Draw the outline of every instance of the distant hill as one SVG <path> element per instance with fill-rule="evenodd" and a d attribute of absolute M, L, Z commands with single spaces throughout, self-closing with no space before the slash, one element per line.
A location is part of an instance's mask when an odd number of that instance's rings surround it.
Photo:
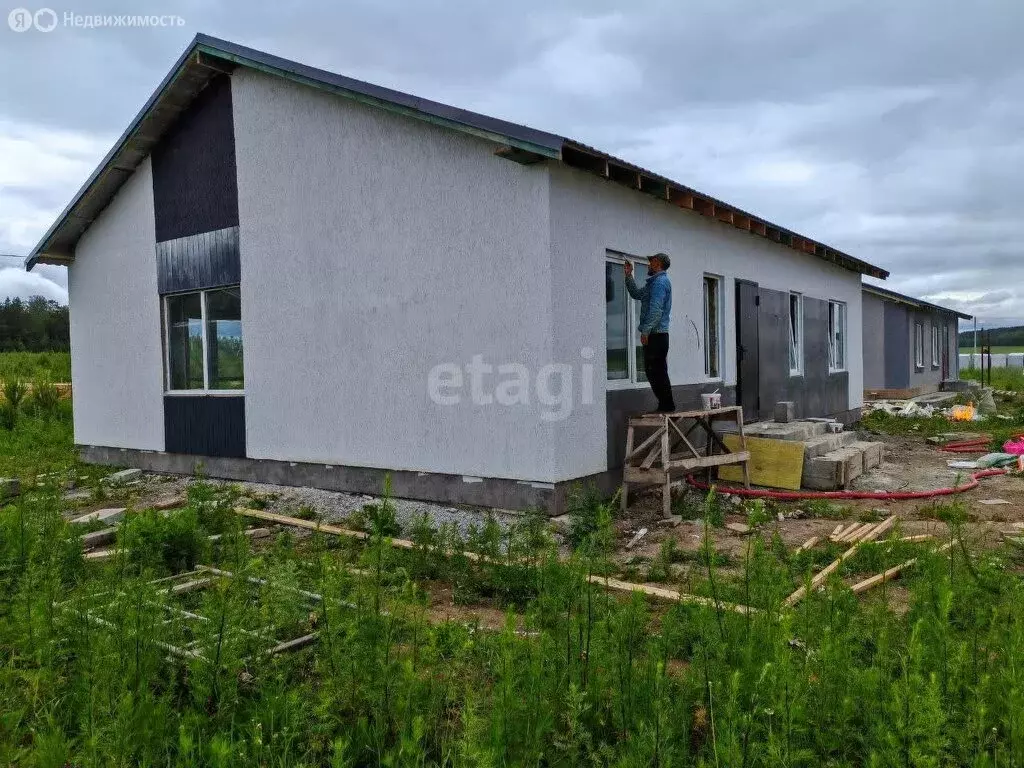
<path fill-rule="evenodd" d="M 1019 347 L 1024 346 L 1024 326 L 1010 327 L 987 330 L 989 337 L 989 343 L 994 347 L 1014 346 Z M 974 336 L 973 331 L 963 331 L 959 335 L 959 347 L 971 347 L 974 343 Z M 982 344 L 983 332 L 979 330 L 978 335 L 978 343 Z"/>

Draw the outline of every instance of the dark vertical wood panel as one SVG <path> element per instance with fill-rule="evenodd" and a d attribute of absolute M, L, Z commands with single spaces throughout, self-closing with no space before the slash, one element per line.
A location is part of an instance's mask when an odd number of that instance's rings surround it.
<path fill-rule="evenodd" d="M 238 227 L 226 229 L 157 243 L 158 287 L 160 294 L 241 284 Z"/>
<path fill-rule="evenodd" d="M 239 225 L 236 163 L 230 77 L 222 76 L 213 79 L 184 112 L 152 152 L 156 237 L 158 242 Z"/>
<path fill-rule="evenodd" d="M 245 430 L 245 396 L 178 396 L 168 395 L 164 397 L 165 449 L 168 453 L 174 453 L 205 456 L 242 458 L 246 457 Z"/>

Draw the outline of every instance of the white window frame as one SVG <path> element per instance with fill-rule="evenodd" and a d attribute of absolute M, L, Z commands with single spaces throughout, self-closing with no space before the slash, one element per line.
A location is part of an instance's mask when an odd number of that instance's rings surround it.
<path fill-rule="evenodd" d="M 636 351 L 636 329 L 639 321 L 638 316 L 638 302 L 627 294 L 627 324 L 629 336 L 629 345 L 627 349 L 627 359 L 628 379 L 609 379 L 605 376 L 605 389 L 636 389 L 649 387 L 649 382 L 638 379 L 638 371 Z M 644 266 L 649 268 L 648 258 L 636 256 L 608 249 L 605 253 L 605 263 L 623 264 L 627 261 Z"/>
<path fill-rule="evenodd" d="M 914 322 L 914 363 L 916 371 L 922 371 L 924 368 L 924 346 L 923 323 Z"/>
<path fill-rule="evenodd" d="M 724 278 L 720 275 L 709 273 L 704 273 L 702 281 L 702 299 L 704 322 L 704 377 L 706 381 L 713 382 L 723 381 L 724 351 Z M 717 355 L 718 373 L 713 376 L 710 372 L 710 348 L 708 344 L 708 328 L 707 305 L 704 295 L 704 281 L 709 279 L 715 281 L 715 286 L 717 313 L 716 321 L 717 329 Z"/>
<path fill-rule="evenodd" d="M 207 293 L 228 289 L 241 289 L 238 284 L 207 289 L 183 291 L 162 295 L 160 299 L 162 304 L 164 360 L 165 370 L 164 380 L 165 394 L 177 396 L 244 396 L 245 389 L 209 389 L 208 325 L 207 320 Z M 203 389 L 172 389 L 171 384 L 170 355 L 170 328 L 169 301 L 170 299 L 195 294 L 200 294 L 202 333 L 201 337 L 203 353 Z M 243 374 L 244 372 L 244 328 L 243 330 Z"/>
<path fill-rule="evenodd" d="M 804 372 L 804 308 L 803 295 L 797 292 L 790 292 L 787 307 L 787 337 L 789 344 L 788 354 L 795 358 L 796 366 L 790 365 L 790 377 L 802 376 Z M 797 312 L 795 332 L 792 323 L 792 301 L 795 296 L 797 300 L 796 311 Z M 793 338 L 795 334 L 795 343 Z"/>
<path fill-rule="evenodd" d="M 848 350 L 847 317 L 848 313 L 846 303 L 832 299 L 828 303 L 830 336 L 829 341 L 829 373 L 845 372 L 847 368 Z M 838 336 L 841 332 L 843 341 L 842 348 L 842 360 L 837 360 L 838 354 Z"/>
<path fill-rule="evenodd" d="M 933 322 L 931 325 L 931 335 L 932 357 L 931 364 L 932 368 L 939 368 L 941 363 L 941 343 L 940 326 Z"/>

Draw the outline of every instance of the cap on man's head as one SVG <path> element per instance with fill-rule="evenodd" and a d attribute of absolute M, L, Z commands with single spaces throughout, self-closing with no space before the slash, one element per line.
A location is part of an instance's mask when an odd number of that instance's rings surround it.
<path fill-rule="evenodd" d="M 655 258 L 659 259 L 661 263 L 663 269 L 668 269 L 671 264 L 671 259 L 667 254 L 659 252 L 651 256 L 649 260 Z"/>

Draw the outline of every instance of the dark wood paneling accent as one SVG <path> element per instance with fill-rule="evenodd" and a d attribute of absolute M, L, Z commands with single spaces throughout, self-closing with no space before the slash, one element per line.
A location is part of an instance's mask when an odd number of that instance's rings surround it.
<path fill-rule="evenodd" d="M 158 290 L 162 294 L 240 284 L 240 263 L 238 226 L 156 243 L 158 271 Z"/>
<path fill-rule="evenodd" d="M 214 78 L 185 111 L 152 152 L 156 239 L 160 242 L 235 226 L 239 224 L 236 163 L 230 78 L 226 75 Z"/>
<path fill-rule="evenodd" d="M 244 458 L 246 454 L 245 431 L 245 396 L 180 396 L 166 395 L 164 399 L 165 449 L 168 453 L 174 453 L 206 456 Z"/>

